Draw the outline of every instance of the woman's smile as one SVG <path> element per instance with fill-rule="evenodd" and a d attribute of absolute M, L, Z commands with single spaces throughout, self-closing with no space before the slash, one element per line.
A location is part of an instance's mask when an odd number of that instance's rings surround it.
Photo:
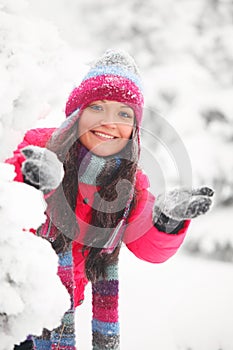
<path fill-rule="evenodd" d="M 91 130 L 92 133 L 100 139 L 104 141 L 112 140 L 116 138 L 116 137 L 110 134 L 105 133 L 101 131 Z"/>

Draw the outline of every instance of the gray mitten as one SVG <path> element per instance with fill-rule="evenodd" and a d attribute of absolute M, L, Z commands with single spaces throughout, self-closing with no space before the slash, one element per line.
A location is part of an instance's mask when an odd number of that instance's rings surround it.
<path fill-rule="evenodd" d="M 173 233 L 173 229 L 179 225 L 179 223 L 184 221 L 184 220 L 196 218 L 200 215 L 204 214 L 210 209 L 212 202 L 212 198 L 211 198 L 214 194 L 213 190 L 207 187 L 203 187 L 191 190 L 183 189 L 176 189 L 169 192 L 163 195 L 159 195 L 155 203 L 153 214 L 153 221 L 155 225 L 169 233 Z"/>
<path fill-rule="evenodd" d="M 61 182 L 64 175 L 63 165 L 58 159 L 55 153 L 47 149 L 36 146 L 31 145 L 26 147 L 21 150 L 22 154 L 27 158 L 22 164 L 22 172 L 25 178 L 25 182 L 30 184 L 39 189 L 45 193 L 57 188 Z"/>

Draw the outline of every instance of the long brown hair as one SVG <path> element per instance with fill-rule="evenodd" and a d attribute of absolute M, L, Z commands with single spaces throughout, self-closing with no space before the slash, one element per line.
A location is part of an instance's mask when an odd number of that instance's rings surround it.
<path fill-rule="evenodd" d="M 134 184 L 138 162 L 138 128 L 135 127 L 130 141 L 119 155 L 120 159 L 120 163 L 117 167 L 115 158 L 107 159 L 106 165 L 98 177 L 100 184 L 104 184 L 100 189 L 98 198 L 95 198 L 92 210 L 91 222 L 85 235 L 83 252 L 88 249 L 88 253 L 85 258 L 85 272 L 88 279 L 94 282 L 100 275 L 105 276 L 106 267 L 118 259 L 120 243 L 111 254 L 106 253 L 102 253 L 102 248 L 108 239 L 109 235 L 117 225 L 124 212 L 125 205 L 129 197 L 131 189 Z M 78 139 L 78 119 L 71 127 L 58 129 L 53 135 L 46 147 L 56 153 L 59 159 L 63 162 L 65 175 L 62 182 L 55 192 L 47 199 L 47 211 L 57 239 L 51 244 L 57 253 L 64 252 L 74 239 L 78 239 L 79 229 L 75 214 L 76 201 L 78 190 L 78 177 L 80 162 L 80 155 L 83 147 Z M 104 228 L 104 235 L 97 234 L 95 229 Z M 130 206 L 131 211 L 135 203 L 135 193 Z M 117 192 L 119 183 L 121 184 L 121 189 L 120 194 Z M 109 210 L 109 205 L 112 205 L 111 212 Z"/>

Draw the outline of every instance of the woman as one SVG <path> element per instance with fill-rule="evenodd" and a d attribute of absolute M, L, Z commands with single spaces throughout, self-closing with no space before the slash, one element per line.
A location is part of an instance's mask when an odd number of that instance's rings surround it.
<path fill-rule="evenodd" d="M 41 337 L 32 337 L 17 348 L 22 350 L 24 345 L 40 349 L 75 349 L 74 308 L 82 303 L 85 285 L 91 280 L 93 295 L 93 318 L 92 323 L 93 349 L 119 349 L 118 298 L 118 257 L 122 242 L 139 258 L 152 263 L 160 263 L 165 261 L 175 253 L 183 241 L 191 219 L 209 210 L 213 190 L 205 187 L 194 191 L 175 190 L 168 194 L 164 201 L 159 201 L 148 191 L 149 183 L 147 177 L 138 167 L 140 148 L 139 128 L 141 124 L 143 111 L 143 97 L 138 70 L 132 58 L 124 52 L 109 50 L 95 62 L 79 86 L 74 89 L 68 99 L 65 110 L 67 118 L 59 129 L 35 129 L 28 132 L 12 158 L 7 161 L 15 165 L 17 174 L 16 180 L 25 182 L 36 187 L 44 192 L 47 203 L 47 221 L 37 230 L 37 234 L 50 241 L 59 258 L 58 273 L 71 298 L 71 307 L 64 316 L 60 327 L 51 331 L 44 329 Z M 64 169 L 64 176 L 60 184 L 59 164 L 54 154 L 58 157 Z"/>

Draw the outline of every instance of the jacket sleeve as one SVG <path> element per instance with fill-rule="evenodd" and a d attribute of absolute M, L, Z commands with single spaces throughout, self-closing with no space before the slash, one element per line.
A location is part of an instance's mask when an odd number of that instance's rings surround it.
<path fill-rule="evenodd" d="M 27 146 L 32 145 L 38 146 L 41 147 L 46 147 L 46 145 L 55 129 L 53 128 L 38 128 L 36 129 L 32 129 L 28 131 L 27 132 L 24 137 L 23 141 L 18 145 L 17 149 L 13 152 L 13 156 L 12 157 L 5 160 L 6 163 L 11 164 L 15 166 L 15 171 L 16 175 L 14 179 L 16 181 L 22 182 L 24 181 L 21 169 L 22 164 L 25 159 L 25 158 L 21 152 L 22 149 Z"/>
<path fill-rule="evenodd" d="M 190 220 L 185 220 L 184 223 L 180 229 L 176 234 L 169 234 L 161 231 L 156 228 L 153 223 L 152 216 L 153 206 L 154 208 L 155 197 L 145 188 L 138 192 L 136 205 L 134 209 L 132 210 L 124 236 L 124 242 L 131 252 L 140 259 L 153 263 L 162 263 L 174 255 L 184 240 L 187 229 L 190 223 Z"/>

